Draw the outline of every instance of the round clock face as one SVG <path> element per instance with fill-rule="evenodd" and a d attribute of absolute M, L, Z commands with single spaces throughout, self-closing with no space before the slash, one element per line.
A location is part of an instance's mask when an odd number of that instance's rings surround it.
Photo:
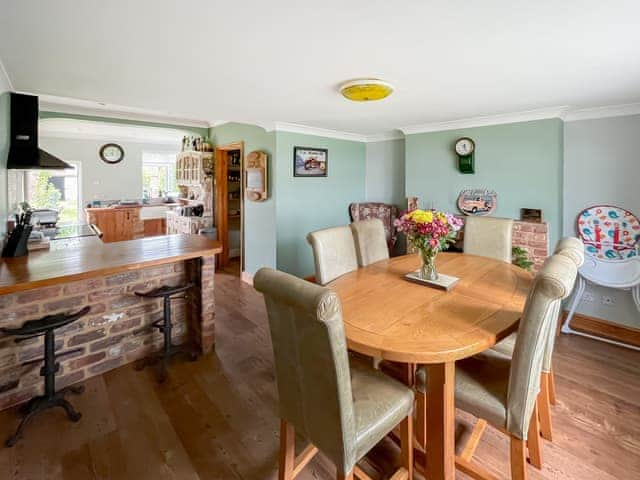
<path fill-rule="evenodd" d="M 456 153 L 461 156 L 467 156 L 474 152 L 475 146 L 474 142 L 470 138 L 464 137 L 456 141 L 455 148 Z"/>
<path fill-rule="evenodd" d="M 114 164 L 118 163 L 122 160 L 124 156 L 124 152 L 121 146 L 114 144 L 106 144 L 101 147 L 100 152 L 100 156 L 103 161 L 110 164 Z"/>

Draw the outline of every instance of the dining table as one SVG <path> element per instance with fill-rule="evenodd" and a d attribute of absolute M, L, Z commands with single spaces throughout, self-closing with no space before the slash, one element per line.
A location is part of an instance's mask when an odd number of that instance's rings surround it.
<path fill-rule="evenodd" d="M 380 261 L 346 274 L 329 283 L 329 287 L 337 293 L 341 301 L 348 346 L 352 351 L 401 365 L 402 381 L 413 387 L 416 367 L 422 365 L 427 369 L 426 418 L 423 425 L 416 425 L 417 436 L 426 439 L 426 452 L 416 451 L 416 467 L 422 469 L 429 480 L 451 480 L 455 478 L 456 461 L 455 452 L 455 362 L 489 349 L 502 339 L 516 331 L 532 281 L 532 275 L 518 266 L 491 258 L 460 253 L 440 252 L 435 259 L 437 272 L 460 278 L 449 291 L 406 279 L 405 275 L 420 268 L 420 257 L 415 253 Z"/>

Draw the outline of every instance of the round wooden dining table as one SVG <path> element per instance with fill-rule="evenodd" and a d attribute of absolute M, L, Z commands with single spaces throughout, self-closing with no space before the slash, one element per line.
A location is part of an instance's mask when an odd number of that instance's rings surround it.
<path fill-rule="evenodd" d="M 425 477 L 431 480 L 455 479 L 455 405 L 454 401 L 455 361 L 480 353 L 516 330 L 531 283 L 532 275 L 515 265 L 485 257 L 464 254 L 443 252 L 436 257 L 437 272 L 460 278 L 459 282 L 448 291 L 406 280 L 405 274 L 418 269 L 421 264 L 418 255 L 412 254 L 378 262 L 344 275 L 328 285 L 340 296 L 348 345 L 351 350 L 370 356 L 401 363 L 403 367 L 403 381 L 413 386 L 416 365 L 424 365 L 427 369 L 427 424 L 421 427 L 427 439 Z"/>

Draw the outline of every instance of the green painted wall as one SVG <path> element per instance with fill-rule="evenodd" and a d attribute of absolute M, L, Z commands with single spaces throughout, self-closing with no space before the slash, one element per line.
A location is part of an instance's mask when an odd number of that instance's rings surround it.
<path fill-rule="evenodd" d="M 306 241 L 306 234 L 315 230 L 349 223 L 348 205 L 352 202 L 365 201 L 366 165 L 366 151 L 364 143 L 283 132 L 276 132 L 275 188 L 276 192 L 277 244 L 277 268 L 299 276 L 306 276 L 314 274 L 314 266 L 311 248 Z M 293 146 L 328 148 L 328 176 L 324 178 L 293 178 Z"/>
<path fill-rule="evenodd" d="M 273 177 L 274 161 L 276 149 L 274 132 L 267 133 L 263 128 L 253 125 L 234 123 L 229 123 L 209 129 L 209 136 L 213 141 L 215 145 L 223 145 L 240 141 L 244 141 L 244 150 L 245 154 L 255 150 L 260 150 L 268 153 L 268 199 L 263 202 L 244 201 L 244 214 L 245 230 L 244 234 L 245 268 L 246 272 L 253 274 L 260 268 L 264 266 L 275 268 L 276 264 L 276 226 L 274 193 L 276 189 Z"/>
<path fill-rule="evenodd" d="M 39 119 L 56 118 L 65 118 L 90 121 L 128 125 L 145 126 L 161 128 L 170 128 L 189 131 L 194 133 L 203 137 L 209 136 L 209 129 L 173 124 L 158 123 L 109 117 L 94 116 L 74 114 L 50 111 L 39 111 Z"/>
<path fill-rule="evenodd" d="M 0 91 L 0 246 L 2 243 L 2 238 L 6 230 L 6 222 L 8 214 L 7 183 L 7 171 L 6 166 L 10 140 L 10 130 L 9 126 L 10 120 L 10 93 Z"/>
<path fill-rule="evenodd" d="M 535 121 L 410 135 L 406 136 L 406 196 L 419 196 L 421 207 L 430 207 L 457 212 L 456 201 L 460 190 L 470 188 L 486 188 L 495 190 L 498 195 L 496 216 L 519 218 L 521 208 L 541 208 L 545 219 L 550 225 L 550 243 L 552 247 L 562 235 L 563 142 L 563 122 L 557 119 Z M 457 158 L 453 150 L 455 141 L 462 136 L 470 136 L 476 143 L 476 173 L 472 175 L 461 174 L 457 169 Z"/>

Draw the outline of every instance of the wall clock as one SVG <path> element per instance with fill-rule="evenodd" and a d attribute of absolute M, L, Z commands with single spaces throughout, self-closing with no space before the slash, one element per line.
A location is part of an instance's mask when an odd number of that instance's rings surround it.
<path fill-rule="evenodd" d="M 116 164 L 122 161 L 124 157 L 124 152 L 123 148 L 119 145 L 114 143 L 104 144 L 100 149 L 99 154 L 101 159 L 106 163 L 111 164 Z"/>
<path fill-rule="evenodd" d="M 474 162 L 475 142 L 470 138 L 466 137 L 462 137 L 455 142 L 455 151 L 458 156 L 458 167 L 460 172 L 466 174 L 474 174 Z"/>

